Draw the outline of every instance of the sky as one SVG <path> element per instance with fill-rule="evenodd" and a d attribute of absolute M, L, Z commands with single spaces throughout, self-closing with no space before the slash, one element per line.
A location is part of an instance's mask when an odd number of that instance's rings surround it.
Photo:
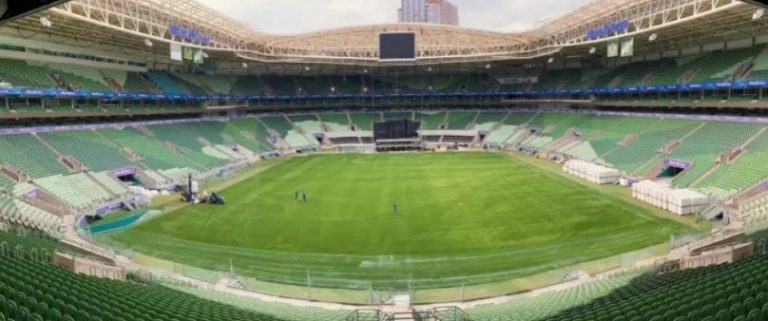
<path fill-rule="evenodd" d="M 282 34 L 293 34 L 331 29 L 341 27 L 396 22 L 397 18 L 397 10 L 400 6 L 400 0 L 197 0 L 202 3 L 231 17 L 247 23 L 264 32 Z M 588 0 L 452 0 L 458 6 L 461 24 L 465 27 L 506 31 L 523 31 L 533 27 L 542 20 L 559 16 L 588 2 Z"/>

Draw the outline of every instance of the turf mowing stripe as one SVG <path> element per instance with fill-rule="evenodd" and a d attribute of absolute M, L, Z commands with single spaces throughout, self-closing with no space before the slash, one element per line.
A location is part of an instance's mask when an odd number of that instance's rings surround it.
<path fill-rule="evenodd" d="M 505 154 L 474 152 L 468 153 L 377 154 L 349 154 L 315 155 L 287 159 L 222 191 L 228 202 L 226 206 L 199 205 L 189 206 L 109 237 L 140 252 L 203 268 L 218 269 L 232 261 L 239 274 L 256 276 L 271 281 L 302 284 L 310 269 L 314 279 L 328 281 L 321 286 L 344 286 L 347 282 L 370 281 L 382 284 L 412 280 L 415 286 L 430 287 L 455 284 L 460 279 L 477 282 L 528 275 L 631 251 L 666 242 L 671 235 L 687 230 L 684 226 L 653 213 L 649 209 L 616 195 Z M 293 197 L 297 190 L 308 195 L 306 204 Z M 391 206 L 396 202 L 399 208 L 396 214 Z"/>

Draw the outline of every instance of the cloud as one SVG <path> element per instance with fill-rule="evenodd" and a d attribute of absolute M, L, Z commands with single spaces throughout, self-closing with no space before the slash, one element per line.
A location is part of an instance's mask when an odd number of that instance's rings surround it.
<path fill-rule="evenodd" d="M 523 31 L 532 28 L 539 22 L 545 19 L 559 16 L 587 3 L 587 0 L 486 0 L 482 1 L 472 0 L 456 0 L 452 1 L 460 8 L 460 16 L 461 24 L 467 27 L 508 31 Z"/>
<path fill-rule="evenodd" d="M 262 31 L 271 33 L 290 34 L 330 29 L 349 26 L 397 22 L 397 10 L 400 6 L 400 0 L 197 0 L 233 18 L 247 23 Z M 531 28 L 540 20 L 561 15 L 588 2 L 588 0 L 452 0 L 459 8 L 461 25 L 465 27 L 509 31 L 521 31 Z"/>
<path fill-rule="evenodd" d="M 311 0 L 199 0 L 198 1 L 231 17 L 249 24 L 261 31 L 273 33 L 288 34 L 330 29 L 339 27 L 392 22 L 396 21 L 399 1 L 393 0 L 327 0 L 321 1 Z"/>

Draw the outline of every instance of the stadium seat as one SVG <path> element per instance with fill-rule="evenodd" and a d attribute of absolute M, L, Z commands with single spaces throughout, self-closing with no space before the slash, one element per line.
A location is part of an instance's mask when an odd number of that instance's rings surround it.
<path fill-rule="evenodd" d="M 346 113 L 323 113 L 318 115 L 322 120 L 323 123 L 329 131 L 350 131 L 350 116 Z"/>
<path fill-rule="evenodd" d="M 727 196 L 732 195 L 739 191 L 749 187 L 768 176 L 768 171 L 763 164 L 768 163 L 768 136 L 763 132 L 759 137 L 750 143 L 736 160 L 729 164 L 723 164 L 715 171 L 710 175 L 694 186 L 705 189 L 717 189 L 723 192 Z"/>
<path fill-rule="evenodd" d="M 38 134 L 41 138 L 53 146 L 59 151 L 75 158 L 93 171 L 104 171 L 132 165 L 130 161 L 120 154 L 119 146 L 98 135 L 95 131 L 87 130 L 82 131 L 73 131 L 44 133 Z"/>
<path fill-rule="evenodd" d="M 687 138 L 671 153 L 670 157 L 675 159 L 691 161 L 694 165 L 676 177 L 674 181 L 675 185 L 679 187 L 687 187 L 708 170 L 715 163 L 717 156 L 730 147 L 737 147 L 746 142 L 747 139 L 758 132 L 762 126 L 757 124 L 739 123 L 730 123 L 710 122 Z"/>
<path fill-rule="evenodd" d="M 531 88 L 533 90 L 569 89 L 579 88 L 583 88 L 582 77 L 582 69 L 553 69 L 545 72 Z"/>
<path fill-rule="evenodd" d="M 444 125 L 446 120 L 447 112 L 436 112 L 432 113 L 424 112 L 417 112 L 415 115 L 415 119 L 421 121 L 421 129 L 430 130 L 435 130 L 440 129 L 440 127 Z"/>
<path fill-rule="evenodd" d="M 518 126 L 507 125 L 503 125 L 493 131 L 486 137 L 485 142 L 487 144 L 493 144 L 500 145 L 505 143 L 517 130 Z"/>
<path fill-rule="evenodd" d="M 242 118 L 240 119 L 234 119 L 230 120 L 229 124 L 234 127 L 239 131 L 248 133 L 252 137 L 266 150 L 273 150 L 274 147 L 270 140 L 271 135 L 270 135 L 266 126 L 257 120 L 253 118 Z"/>
<path fill-rule="evenodd" d="M 147 73 L 148 79 L 153 82 L 155 86 L 159 88 L 163 92 L 169 94 L 187 95 L 189 92 L 183 86 L 173 79 L 173 77 L 169 73 L 160 71 L 154 71 Z"/>
<path fill-rule="evenodd" d="M 222 129 L 225 124 L 219 123 L 218 129 L 212 129 L 210 124 L 205 126 L 200 123 L 194 122 L 192 123 L 186 123 L 170 125 L 159 125 L 147 127 L 156 135 L 155 137 L 165 142 L 170 142 L 180 149 L 181 153 L 198 163 L 208 168 L 211 168 L 225 164 L 227 160 L 232 160 L 227 156 L 222 156 L 220 152 L 213 152 L 206 153 L 202 139 L 213 145 L 224 145 L 225 143 L 220 135 Z M 210 150 L 215 151 L 215 149 Z"/>
<path fill-rule="evenodd" d="M 318 145 L 317 141 L 312 136 L 312 132 L 308 133 L 297 131 L 297 129 L 287 118 L 280 116 L 267 116 L 260 118 L 264 125 L 276 131 L 289 146 L 295 148 L 301 148 Z M 320 127 L 321 125 L 316 115 L 311 115 L 307 116 L 297 118 L 299 119 L 313 119 L 307 121 L 308 130 L 314 130 L 318 132 L 322 132 Z"/>
<path fill-rule="evenodd" d="M 294 95 L 298 94 L 298 86 L 295 79 L 290 76 L 262 76 L 261 79 L 265 86 L 266 92 L 268 94 L 277 96 L 284 95 Z"/>
<path fill-rule="evenodd" d="M 681 82 L 683 76 L 703 59 L 703 55 L 688 55 L 674 58 L 672 63 L 668 63 L 664 68 L 657 72 L 650 81 L 648 85 L 657 85 L 676 84 Z"/>
<path fill-rule="evenodd" d="M 256 95 L 260 95 L 265 93 L 265 86 L 259 76 L 252 75 L 250 76 L 241 76 L 236 79 L 232 86 L 233 93 L 239 94 Z"/>
<path fill-rule="evenodd" d="M 21 60 L 7 59 L 0 59 L 0 76 L 5 81 L 15 87 L 24 88 L 47 89 L 56 87 L 54 83 L 50 78 L 47 71 L 44 67 L 30 65 L 26 62 Z"/>
<path fill-rule="evenodd" d="M 477 112 L 467 112 L 451 111 L 448 115 L 447 121 L 448 125 L 448 129 L 457 130 L 462 130 L 466 129 L 471 124 L 473 124 L 478 114 Z"/>
<path fill-rule="evenodd" d="M 500 123 L 508 114 L 508 112 L 480 112 L 477 117 L 475 121 L 475 129 L 482 131 L 482 130 L 489 131 L 493 130 L 496 126 L 500 125 Z"/>
<path fill-rule="evenodd" d="M 335 89 L 334 94 L 358 94 L 362 93 L 363 81 L 362 77 L 358 76 L 329 76 L 328 78 L 331 88 Z"/>
<path fill-rule="evenodd" d="M 34 177 L 42 177 L 66 173 L 69 171 L 57 160 L 59 156 L 52 151 L 31 134 L 18 134 L 12 135 L 0 136 L 0 150 L 4 151 L 0 155 L 0 162 L 8 163 Z"/>
<path fill-rule="evenodd" d="M 113 91 L 104 79 L 104 75 L 97 69 L 83 66 L 68 65 L 62 64 L 53 64 L 49 66 L 53 73 L 60 74 L 72 89 L 80 89 L 99 92 L 109 92 Z"/>
<path fill-rule="evenodd" d="M 197 170 L 202 170 L 201 166 L 185 156 L 178 153 L 172 152 L 164 145 L 162 141 L 146 136 L 134 128 L 128 127 L 124 129 L 102 129 L 98 131 L 103 135 L 121 146 L 129 148 L 142 156 L 144 164 L 153 169 L 189 168 Z"/>
<path fill-rule="evenodd" d="M 659 149 L 666 144 L 678 138 L 682 137 L 700 124 L 699 122 L 683 120 L 657 120 L 647 128 L 637 133 L 637 137 L 625 146 L 617 146 L 615 150 L 604 155 L 605 162 L 619 169 L 640 175 L 645 174 L 643 169 L 639 169 L 640 166 L 657 155 Z"/>
<path fill-rule="evenodd" d="M 353 125 L 359 130 L 367 131 L 371 131 L 373 128 L 373 123 L 377 121 L 382 121 L 381 114 L 377 113 L 349 113 Z"/>
<path fill-rule="evenodd" d="M 308 95 L 328 95 L 332 93 L 331 87 L 333 87 L 330 82 L 326 77 L 322 76 L 308 76 L 306 77 L 301 77 L 297 78 L 297 82 L 300 89 L 301 87 L 301 94 Z"/>
<path fill-rule="evenodd" d="M 147 79 L 145 75 L 135 72 L 128 72 L 126 75 L 125 81 L 122 85 L 124 92 L 143 93 L 152 93 L 157 91 L 153 84 Z"/>
<path fill-rule="evenodd" d="M 113 281 L 72 273 L 34 259 L 30 253 L 44 251 L 50 254 L 57 246 L 54 241 L 16 236 L 0 231 L 0 242 L 20 249 L 21 256 L 5 256 L 0 268 L 0 312 L 5 319 L 7 315 L 19 321 L 44 320 L 43 315 L 49 320 L 93 320 L 156 320 L 161 321 L 184 320 L 200 321 L 205 320 L 220 321 L 245 320 L 270 321 L 281 319 L 272 315 L 239 308 L 233 306 L 199 298 L 193 295 L 155 284 L 145 283 L 138 281 Z"/>
<path fill-rule="evenodd" d="M 113 198 L 108 191 L 99 186 L 95 181 L 91 180 L 87 174 L 83 173 L 77 173 L 68 175 L 55 175 L 36 179 L 35 182 L 41 187 L 51 192 L 77 209 L 82 210 L 94 208 L 107 202 Z"/>
<path fill-rule="evenodd" d="M 689 82 L 694 83 L 709 81 L 718 81 L 731 80 L 736 76 L 742 65 L 751 61 L 752 57 L 758 53 L 764 47 L 760 46 L 752 48 L 737 49 L 726 51 L 716 51 L 709 54 L 698 64 L 696 72 L 692 77 Z"/>

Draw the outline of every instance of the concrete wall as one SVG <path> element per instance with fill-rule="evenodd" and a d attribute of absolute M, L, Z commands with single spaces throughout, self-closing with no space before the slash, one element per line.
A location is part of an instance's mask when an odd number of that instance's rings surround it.
<path fill-rule="evenodd" d="M 700 255 L 688 257 L 680 259 L 680 269 L 688 269 L 728 263 L 733 263 L 752 256 L 754 252 L 754 247 L 752 242 L 748 242 L 737 245 L 725 247 L 710 251 L 701 253 Z"/>
<path fill-rule="evenodd" d="M 125 281 L 126 279 L 126 272 L 120 267 L 112 266 L 93 260 L 82 258 L 67 254 L 57 252 L 54 255 L 53 260 L 53 264 L 64 269 L 74 273 L 87 275 L 102 278 Z"/>

